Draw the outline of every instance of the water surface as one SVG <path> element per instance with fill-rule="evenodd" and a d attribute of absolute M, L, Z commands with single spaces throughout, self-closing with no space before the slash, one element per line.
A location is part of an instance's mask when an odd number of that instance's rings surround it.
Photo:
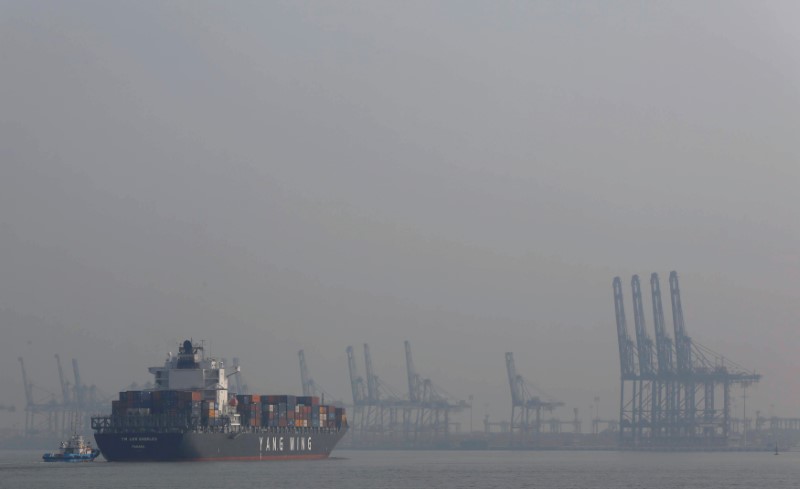
<path fill-rule="evenodd" d="M 648 488 L 656 489 L 691 488 L 800 488 L 800 452 L 786 452 L 776 456 L 769 452 L 725 453 L 642 453 L 603 451 L 364 451 L 336 450 L 332 459 L 322 461 L 167 463 L 109 463 L 102 461 L 78 464 L 57 464 L 40 462 L 42 453 L 29 451 L 0 451 L 0 488 L 60 488 L 64 489 L 123 488 L 212 488 L 360 489 L 389 488 L 395 489 L 502 488 Z"/>

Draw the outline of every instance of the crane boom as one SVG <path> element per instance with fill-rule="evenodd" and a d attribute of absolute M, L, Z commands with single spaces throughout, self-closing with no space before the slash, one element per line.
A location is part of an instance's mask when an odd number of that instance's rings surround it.
<path fill-rule="evenodd" d="M 672 271 L 669 277 L 675 339 L 675 345 L 677 356 L 678 371 L 681 373 L 689 373 L 692 369 L 691 346 L 691 339 L 686 333 L 685 325 L 683 315 L 677 272 Z"/>
<path fill-rule="evenodd" d="M 673 363 L 673 342 L 666 332 L 659 280 L 658 273 L 651 273 L 651 292 L 653 308 L 654 326 L 656 337 L 656 347 L 659 373 L 664 374 L 672 373 L 674 368 Z"/>
<path fill-rule="evenodd" d="M 364 399 L 363 394 L 363 380 L 358 376 L 354 352 L 352 346 L 348 346 L 346 350 L 348 362 L 348 367 L 354 406 L 361 405 Z"/>
<path fill-rule="evenodd" d="M 23 380 L 24 388 L 25 390 L 26 402 L 29 407 L 34 404 L 33 400 L 32 385 L 29 383 L 23 359 L 22 357 L 18 357 L 18 361 L 20 362 Z"/>
<path fill-rule="evenodd" d="M 304 396 L 313 396 L 313 381 L 309 377 L 308 371 L 304 354 L 304 352 L 301 348 L 298 352 L 300 367 L 302 390 Z"/>
<path fill-rule="evenodd" d="M 77 359 L 72 359 L 72 363 L 73 371 L 75 382 L 75 390 L 77 405 L 81 408 L 84 404 L 84 386 L 81 382 Z"/>
<path fill-rule="evenodd" d="M 380 396 L 379 395 L 378 383 L 376 375 L 374 373 L 371 357 L 368 344 L 364 343 L 363 347 L 364 351 L 365 366 L 367 379 L 367 399 L 372 402 L 378 401 Z"/>
<path fill-rule="evenodd" d="M 55 353 L 55 358 L 57 362 L 60 383 L 62 392 L 63 404 L 68 405 L 70 401 L 69 398 L 69 389 L 68 384 L 65 378 L 62 366 L 59 355 Z"/>
<path fill-rule="evenodd" d="M 623 377 L 635 376 L 634 352 L 633 343 L 628 334 L 627 330 L 623 299 L 623 292 L 620 277 L 615 277 L 612 284 L 614 292 L 615 313 L 616 317 L 621 371 Z"/>
<path fill-rule="evenodd" d="M 638 275 L 633 275 L 631 283 L 632 290 L 636 340 L 640 374 L 644 376 L 651 376 L 654 374 L 653 356 L 653 343 L 651 339 L 647 334 L 645 326 L 645 322 L 640 283 Z"/>
<path fill-rule="evenodd" d="M 421 399 L 419 376 L 416 374 L 413 363 L 410 342 L 406 340 L 404 344 L 407 370 L 409 393 L 409 400 L 413 402 L 420 401 Z"/>
<path fill-rule="evenodd" d="M 524 401 L 523 396 L 522 387 L 520 383 L 521 378 L 517 374 L 514 360 L 512 352 L 506 352 L 505 354 L 507 373 L 512 399 L 512 405 L 522 406 Z"/>

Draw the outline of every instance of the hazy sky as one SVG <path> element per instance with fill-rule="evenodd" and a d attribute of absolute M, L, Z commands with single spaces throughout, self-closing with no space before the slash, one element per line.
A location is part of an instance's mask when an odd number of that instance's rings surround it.
<path fill-rule="evenodd" d="M 800 301 L 800 226 L 797 190 L 800 183 L 800 8 L 796 2 L 714 1 L 710 2 L 444 2 L 122 2 L 0 1 L 0 325 L 0 404 L 24 405 L 17 356 L 23 353 L 43 397 L 58 390 L 53 353 L 80 358 L 85 380 L 112 394 L 132 381 L 148 381 L 147 366 L 158 363 L 185 337 L 204 339 L 218 357 L 241 357 L 248 385 L 261 392 L 299 391 L 296 350 L 304 347 L 314 378 L 334 395 L 350 399 L 344 348 L 369 341 L 378 374 L 397 391 L 405 392 L 403 340 L 411 340 L 417 369 L 459 399 L 475 396 L 475 415 L 507 420 L 510 407 L 503 352 L 514 351 L 519 372 L 553 397 L 584 413 L 599 394 L 602 417 L 616 417 L 619 370 L 611 282 L 616 274 L 624 278 L 631 335 L 630 275 L 641 274 L 648 295 L 650 274 L 679 271 L 687 329 L 693 339 L 765 375 L 747 406 L 783 416 L 800 416 L 798 364 Z M 652 332 L 649 294 L 645 306 Z M 0 412 L 0 426 L 13 418 Z"/>

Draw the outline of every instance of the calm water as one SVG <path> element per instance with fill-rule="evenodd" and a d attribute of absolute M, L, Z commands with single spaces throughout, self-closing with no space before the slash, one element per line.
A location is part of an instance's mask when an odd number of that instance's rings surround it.
<path fill-rule="evenodd" d="M 42 453 L 25 451 L 0 451 L 0 488 L 162 488 L 260 488 L 297 489 L 316 488 L 335 489 L 414 488 L 653 488 L 800 488 L 800 452 L 773 453 L 639 453 L 617 452 L 528 452 L 358 451 L 336 450 L 336 457 L 326 461 L 182 463 L 121 463 L 47 464 L 39 461 Z"/>

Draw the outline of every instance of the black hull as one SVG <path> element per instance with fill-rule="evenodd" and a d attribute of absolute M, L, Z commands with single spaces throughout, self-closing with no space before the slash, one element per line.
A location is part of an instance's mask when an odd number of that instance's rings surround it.
<path fill-rule="evenodd" d="M 231 460 L 284 460 L 323 459 L 328 457 L 335 446 L 344 435 L 347 430 L 271 430 L 225 433 L 211 432 L 162 433 L 154 432 L 116 433 L 96 433 L 95 438 L 97 445 L 105 459 L 111 462 L 132 461 L 208 461 Z"/>

